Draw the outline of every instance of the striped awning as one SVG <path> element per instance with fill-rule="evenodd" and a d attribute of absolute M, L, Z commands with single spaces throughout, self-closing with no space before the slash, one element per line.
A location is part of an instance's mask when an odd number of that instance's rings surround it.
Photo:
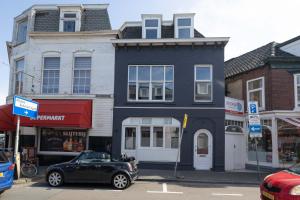
<path fill-rule="evenodd" d="M 298 117 L 277 117 L 277 118 L 282 120 L 295 126 L 300 127 L 300 116 Z"/>

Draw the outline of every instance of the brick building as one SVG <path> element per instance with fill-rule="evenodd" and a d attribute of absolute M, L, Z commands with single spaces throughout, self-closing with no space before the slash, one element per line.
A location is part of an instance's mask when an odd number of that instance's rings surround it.
<path fill-rule="evenodd" d="M 300 38 L 299 36 L 283 43 L 272 42 L 240 56 L 229 60 L 225 62 L 226 92 L 226 96 L 234 98 L 244 100 L 245 108 L 248 101 L 258 101 L 261 118 L 261 122 L 263 126 L 263 136 L 258 143 L 258 152 L 260 164 L 265 167 L 278 168 L 283 168 L 291 165 L 300 160 L 300 108 Z M 256 161 L 254 143 L 250 138 L 246 137 L 247 139 L 246 160 L 247 166 L 254 165 Z M 247 121 L 246 114 L 245 121 Z"/>

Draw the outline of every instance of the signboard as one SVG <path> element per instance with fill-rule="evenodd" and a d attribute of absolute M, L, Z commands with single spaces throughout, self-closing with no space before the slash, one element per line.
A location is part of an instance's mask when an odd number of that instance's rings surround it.
<path fill-rule="evenodd" d="M 184 114 L 183 127 L 184 128 L 186 128 L 188 117 L 188 115 L 186 114 Z"/>
<path fill-rule="evenodd" d="M 254 101 L 250 101 L 249 103 L 248 101 L 248 112 L 249 116 L 251 114 L 259 114 L 258 109 L 258 102 Z"/>
<path fill-rule="evenodd" d="M 249 119 L 249 125 L 260 125 L 260 119 L 259 115 L 250 115 L 247 117 L 249 117 L 248 121 Z"/>
<path fill-rule="evenodd" d="M 38 115 L 38 103 L 29 99 L 24 98 L 19 96 L 14 96 L 13 107 L 13 114 L 16 115 L 25 117 L 32 118 L 36 119 Z"/>
<path fill-rule="evenodd" d="M 225 112 L 227 113 L 243 115 L 244 113 L 244 101 L 228 97 L 225 97 Z"/>
<path fill-rule="evenodd" d="M 249 135 L 251 138 L 256 137 L 262 137 L 262 131 L 259 114 L 258 107 L 258 102 L 254 101 L 250 101 L 249 103 L 248 101 L 248 113 L 249 131 Z"/>

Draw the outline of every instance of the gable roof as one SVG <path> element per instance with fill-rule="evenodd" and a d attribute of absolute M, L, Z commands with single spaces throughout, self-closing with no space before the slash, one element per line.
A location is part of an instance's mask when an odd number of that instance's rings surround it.
<path fill-rule="evenodd" d="M 251 70 L 262 66 L 265 65 L 267 59 L 271 57 L 297 57 L 284 51 L 280 50 L 279 45 L 279 44 L 275 42 L 271 42 L 254 50 L 253 50 L 235 58 L 233 58 L 225 62 L 225 66 L 224 70 L 226 79 L 227 78 L 236 75 L 240 73 L 246 72 Z"/>

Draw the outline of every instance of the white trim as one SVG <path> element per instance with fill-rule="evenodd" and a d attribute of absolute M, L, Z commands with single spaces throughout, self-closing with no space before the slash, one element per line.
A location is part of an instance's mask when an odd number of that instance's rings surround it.
<path fill-rule="evenodd" d="M 61 79 L 61 54 L 62 53 L 53 51 L 51 52 L 49 51 L 42 54 L 42 60 L 41 75 L 41 79 L 40 84 L 41 82 L 40 89 L 40 94 L 43 95 L 52 95 L 50 94 L 56 95 L 60 93 Z M 59 58 L 59 79 L 58 92 L 56 93 L 45 93 L 43 92 L 44 76 L 45 59 L 46 58 Z M 51 69 L 51 70 L 55 71 L 52 69 Z"/>
<path fill-rule="evenodd" d="M 174 34 L 175 38 L 179 38 L 179 29 L 190 29 L 190 38 L 194 38 L 194 16 L 188 15 L 184 15 L 180 16 L 178 15 L 174 15 Z M 189 26 L 179 26 L 178 24 L 178 20 L 180 19 L 190 19 L 191 21 L 191 25 Z"/>
<path fill-rule="evenodd" d="M 222 107 L 177 107 L 173 106 L 167 107 L 133 107 L 127 106 L 129 107 L 123 106 L 116 106 L 113 108 L 122 109 L 170 109 L 174 110 L 179 109 L 187 109 L 204 110 L 211 110 L 209 109 L 216 110 L 223 110 L 226 108 Z"/>
<path fill-rule="evenodd" d="M 174 89 L 175 91 L 174 84 L 174 73 L 175 75 L 174 65 L 128 65 L 128 70 L 127 68 L 128 73 L 127 84 L 127 101 L 130 102 L 174 102 Z M 153 100 L 152 97 L 152 83 L 162 83 L 163 85 L 163 99 L 161 100 Z M 149 83 L 149 99 L 147 100 L 140 100 L 138 99 L 139 91 L 139 83 Z M 138 68 L 141 66 L 146 66 L 150 67 L 150 77 L 149 81 L 139 81 L 138 78 Z M 164 70 L 163 79 L 162 81 L 152 81 L 152 67 L 156 67 L 154 66 L 162 66 Z M 166 83 L 170 83 L 172 82 L 173 86 L 173 89 L 172 100 L 165 100 L 165 87 Z M 136 86 L 136 99 L 134 100 L 130 99 L 129 96 L 129 83 L 132 83 L 135 82 Z M 168 82 L 165 78 L 166 72 L 166 68 L 168 67 L 172 67 L 173 69 L 173 80 Z M 131 81 L 129 79 L 129 68 L 132 67 L 136 67 L 136 74 L 135 81 Z"/>
<path fill-rule="evenodd" d="M 294 110 L 300 110 L 300 101 L 298 101 L 298 93 L 297 86 L 298 88 L 297 80 L 297 76 L 300 76 L 300 74 L 298 73 L 296 74 L 294 74 L 294 103 L 295 101 L 294 106 Z M 300 83 L 299 86 L 300 88 Z"/>
<path fill-rule="evenodd" d="M 142 37 L 143 39 L 147 39 L 146 37 L 146 33 L 147 29 L 156 29 L 157 31 L 157 38 L 155 39 L 160 39 L 161 37 L 161 29 L 162 15 L 153 15 L 143 14 L 142 17 Z M 146 20 L 157 20 L 158 22 L 158 23 L 157 27 L 146 27 L 145 24 Z"/>
<path fill-rule="evenodd" d="M 196 170 L 199 169 L 199 170 L 206 169 L 206 168 L 201 167 L 197 166 L 197 163 L 196 158 L 198 154 L 197 151 L 197 145 L 198 136 L 203 133 L 207 135 L 208 139 L 208 154 L 199 154 L 202 155 L 208 155 L 210 159 L 209 168 L 207 168 L 208 170 L 212 168 L 213 166 L 213 162 L 214 158 L 213 153 L 213 137 L 210 131 L 206 129 L 198 129 L 194 135 L 193 150 L 193 166 Z"/>
<path fill-rule="evenodd" d="M 142 21 L 127 21 L 125 22 L 124 22 L 120 28 L 120 31 L 122 31 L 127 27 L 137 27 L 142 26 L 143 22 L 142 24 Z M 169 26 L 173 25 L 173 21 L 171 20 L 164 20 L 160 23 L 165 26 Z"/>
<path fill-rule="evenodd" d="M 74 32 L 79 32 L 81 28 L 81 15 L 82 15 L 80 7 L 58 6 L 61 7 L 60 10 L 59 28 L 59 32 L 65 32 L 64 29 L 64 22 L 67 21 L 75 21 L 75 28 Z M 74 18 L 65 18 L 64 14 L 74 14 L 77 16 Z"/>
<path fill-rule="evenodd" d="M 75 37 L 92 36 L 108 36 L 112 35 L 115 36 L 111 38 L 109 39 L 115 38 L 116 34 L 117 36 L 119 32 L 118 30 L 103 30 L 99 31 L 87 31 L 69 32 L 30 32 L 29 35 L 31 37 Z"/>
<path fill-rule="evenodd" d="M 259 106 L 259 110 L 265 110 L 265 80 L 264 76 L 258 78 L 247 80 L 246 83 L 246 87 L 247 103 L 251 100 L 249 99 L 250 97 L 249 92 L 261 91 L 262 91 L 262 104 L 260 108 Z M 250 82 L 256 81 L 258 80 L 262 80 L 262 84 L 261 88 L 253 89 L 250 91 L 249 91 L 248 86 Z"/>
<path fill-rule="evenodd" d="M 211 64 L 196 64 L 194 67 L 194 102 L 213 102 L 213 89 L 214 85 L 213 78 L 213 65 Z M 210 82 L 211 84 L 211 99 L 209 100 L 196 100 L 196 83 L 199 82 Z M 209 80 L 196 80 L 196 70 L 197 68 L 201 68 L 203 67 L 209 67 L 210 69 L 210 73 L 211 79 Z"/>
<path fill-rule="evenodd" d="M 229 40 L 229 37 L 207 37 L 203 38 L 191 38 L 183 39 L 171 38 L 151 39 L 113 39 L 111 40 L 113 44 L 129 44 L 127 45 L 134 44 L 142 43 L 147 44 L 151 43 L 155 44 L 170 43 L 175 44 L 173 45 L 180 44 L 193 43 L 203 45 L 213 45 L 216 43 L 221 43 L 225 42 L 226 44 Z"/>

